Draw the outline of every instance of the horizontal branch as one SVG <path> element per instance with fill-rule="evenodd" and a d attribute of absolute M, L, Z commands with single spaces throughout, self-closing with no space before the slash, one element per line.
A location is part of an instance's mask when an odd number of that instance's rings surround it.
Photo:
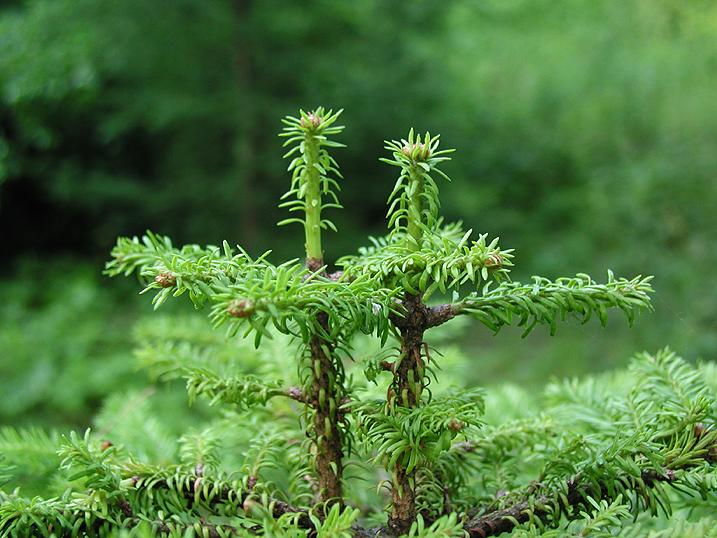
<path fill-rule="evenodd" d="M 445 320 L 456 314 L 470 315 L 494 331 L 514 323 L 525 328 L 524 335 L 528 334 L 538 323 L 550 325 L 552 335 L 555 331 L 557 319 L 565 319 L 568 314 L 573 314 L 584 323 L 596 315 L 604 326 L 607 322 L 607 309 L 618 308 L 627 316 L 629 323 L 633 322 L 637 312 L 642 309 L 651 309 L 650 296 L 653 290 L 650 284 L 652 277 L 637 277 L 630 280 L 615 277 L 608 272 L 608 283 L 598 285 L 587 275 L 581 274 L 574 278 L 560 278 L 554 281 L 535 276 L 533 284 L 521 284 L 516 282 L 504 283 L 491 290 L 487 289 L 481 294 L 475 294 L 456 304 L 441 307 Z"/>
<path fill-rule="evenodd" d="M 462 309 L 459 305 L 447 304 L 443 304 L 427 308 L 427 328 L 435 327 L 444 323 L 462 313 Z"/>
<path fill-rule="evenodd" d="M 465 232 L 455 225 L 442 226 L 438 225 L 433 229 L 424 231 L 423 242 L 418 250 L 407 238 L 406 232 L 393 233 L 384 238 L 372 239 L 373 245 L 359 249 L 358 255 L 346 256 L 336 262 L 349 277 L 360 277 L 378 278 L 390 288 L 400 286 L 408 292 L 415 295 L 422 294 L 426 299 L 436 291 L 445 292 L 468 282 L 477 287 L 491 280 L 501 281 L 506 278 L 512 263 L 512 249 L 506 250 L 499 249 L 497 238 L 488 243 L 486 234 L 480 234 L 477 240 L 470 240 L 472 230 Z"/>
<path fill-rule="evenodd" d="M 500 508 L 487 509 L 467 522 L 464 528 L 471 538 L 485 538 L 512 531 L 516 526 L 532 519 L 553 518 L 562 512 L 578 513 L 582 509 L 588 507 L 587 497 L 591 497 L 600 500 L 614 500 L 618 495 L 614 477 L 597 481 L 592 477 L 580 475 L 566 481 L 565 490 L 559 489 L 531 498 L 529 494 L 508 506 Z M 627 489 L 644 491 L 655 486 L 659 483 L 673 483 L 678 481 L 679 477 L 676 471 L 697 467 L 705 462 L 712 462 L 712 453 L 717 443 L 717 435 L 713 432 L 695 440 L 695 457 L 687 460 L 673 468 L 668 467 L 661 471 L 653 469 L 641 469 L 638 477 L 626 473 L 618 481 L 624 483 Z M 635 502 L 639 502 L 642 497 L 638 494 Z"/>
<path fill-rule="evenodd" d="M 188 475 L 179 480 L 175 477 L 164 479 L 156 480 L 149 476 L 136 475 L 128 476 L 134 489 L 141 489 L 146 483 L 148 488 L 174 490 L 181 494 L 187 501 L 194 502 L 208 491 L 212 493 L 210 497 L 203 499 L 209 506 L 226 502 L 235 503 L 241 505 L 243 510 L 247 509 L 255 498 L 260 499 L 251 488 L 241 489 L 233 487 L 229 484 L 213 483 L 203 476 L 197 475 Z M 270 498 L 268 504 L 273 517 L 277 518 L 289 513 L 298 515 L 297 523 L 300 527 L 308 529 L 314 528 L 309 513 L 309 509 L 297 507 L 283 501 Z M 206 483 L 210 481 L 210 487 L 205 488 Z"/>
<path fill-rule="evenodd" d="M 273 265 L 266 260 L 267 253 L 253 260 L 243 249 L 237 255 L 226 243 L 221 247 L 189 245 L 175 249 L 169 239 L 149 233 L 141 238 L 121 238 L 112 253 L 113 259 L 107 264 L 106 273 L 112 275 L 138 273 L 147 285 L 141 293 L 154 293 L 153 302 L 156 309 L 172 297 L 188 296 L 196 307 L 211 305 L 210 317 L 216 326 L 228 323 L 230 335 L 242 329 L 255 335 L 255 344 L 270 334 L 268 327 L 272 326 L 285 334 L 304 337 L 311 333 L 334 341 L 357 330 L 365 333 L 377 332 L 382 338 L 388 336 L 389 326 L 387 319 L 395 307 L 393 298 L 399 291 L 382 287 L 378 281 L 365 276 L 352 276 L 337 272 L 325 277 L 322 266 L 315 271 L 308 270 L 303 261 L 291 260 L 279 265 Z M 317 314 L 324 314 L 338 321 L 329 325 L 332 334 L 325 334 L 326 328 L 316 322 Z"/>

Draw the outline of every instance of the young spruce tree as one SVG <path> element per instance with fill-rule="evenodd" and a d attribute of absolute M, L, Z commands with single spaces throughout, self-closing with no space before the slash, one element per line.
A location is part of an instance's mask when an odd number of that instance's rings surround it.
<path fill-rule="evenodd" d="M 606 323 L 608 309 L 621 309 L 631 324 L 640 309 L 650 309 L 650 278 L 617 279 L 611 272 L 603 285 L 584 274 L 552 281 L 538 276 L 526 285 L 509 280 L 513 251 L 440 218 L 437 178 L 447 178 L 440 168 L 452 150 L 440 150 L 438 136 L 409 134 L 406 139 L 386 143 L 391 156 L 383 160 L 400 171 L 388 201 L 388 234 L 338 262 L 339 271 L 329 272 L 324 261 L 323 230 L 336 230 L 323 211 L 337 207 L 341 176 L 332 154 L 340 113 L 319 109 L 283 120 L 292 183 L 281 206 L 304 228 L 305 248 L 301 258 L 275 265 L 267 252 L 255 258 L 238 246 L 174 247 L 168 237 L 120 238 L 106 269 L 112 275 L 137 273 L 157 308 L 170 298 L 186 295 L 197 308 L 206 307 L 215 326 L 226 326 L 229 340 L 214 337 L 192 324 L 167 319 L 140 330 L 140 361 L 163 379 L 184 378 L 190 398 L 205 398 L 225 411 L 181 436 L 178 456 L 157 464 L 170 445 L 159 433 L 163 424 L 141 413 L 132 421 L 123 406 L 111 399 L 103 413 L 126 427 L 114 432 L 128 447 L 102 440 L 101 434 L 60 436 L 36 431 L 0 430 L 0 484 L 18 484 L 28 475 L 57 495 L 29 497 L 20 489 L 0 491 L 0 536 L 220 536 L 331 537 L 466 536 L 484 538 L 509 532 L 516 536 L 702 536 L 716 526 L 709 513 L 717 504 L 717 434 L 714 429 L 717 370 L 710 362 L 694 367 L 667 351 L 635 357 L 628 370 L 549 386 L 542 397 L 514 387 L 448 389 L 439 377 L 439 366 L 452 363 L 429 345 L 427 335 L 457 317 L 475 320 L 495 333 L 508 324 L 522 326 L 526 335 L 539 323 L 554 329 L 569 316 Z M 368 497 L 359 483 L 374 480 L 379 493 Z M 436 304 L 430 300 L 437 295 L 451 300 Z M 253 335 L 254 351 L 244 342 Z"/>

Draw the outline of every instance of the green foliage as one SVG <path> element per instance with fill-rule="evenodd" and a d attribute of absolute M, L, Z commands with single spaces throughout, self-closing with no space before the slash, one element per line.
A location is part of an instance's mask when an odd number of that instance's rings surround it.
<path fill-rule="evenodd" d="M 421 515 L 410 529 L 408 536 L 411 537 L 432 538 L 451 537 L 461 538 L 465 536 L 465 532 L 462 527 L 462 523 L 458 519 L 455 513 L 435 520 L 431 525 L 426 525 Z"/>
<path fill-rule="evenodd" d="M 386 141 L 386 149 L 392 152 L 393 159 L 381 158 L 382 161 L 402 169 L 399 177 L 389 197 L 388 226 L 396 233 L 403 234 L 411 250 L 421 249 L 421 237 L 426 230 L 430 231 L 434 228 L 438 220 L 440 205 L 437 186 L 431 174 L 438 174 L 451 181 L 438 167 L 439 163 L 450 160 L 446 155 L 456 150 L 439 150 L 439 136 L 432 137 L 428 132 L 423 137 L 415 135 L 412 128 L 407 138 L 399 141 Z"/>
<path fill-rule="evenodd" d="M 472 356 L 456 363 L 455 343 L 440 356 L 433 351 L 424 371 L 471 386 L 506 378 L 532 387 L 504 386 L 487 391 L 484 424 L 420 470 L 419 510 L 468 511 L 537 480 L 550 444 L 562 447 L 553 461 L 590 457 L 595 446 L 625 431 L 653 430 L 656 443 L 671 443 L 688 458 L 691 452 L 671 438 L 696 422 L 710 430 L 715 379 L 710 363 L 695 370 L 664 353 L 636 362 L 633 369 L 550 386 L 545 401 L 535 394 L 547 374 L 601 370 L 626 358 L 626 350 L 666 342 L 691 357 L 709 357 L 715 347 L 714 292 L 703 285 L 716 262 L 710 231 L 714 229 L 715 122 L 715 9 L 711 2 L 509 2 L 502 1 L 406 4 L 317 2 L 292 6 L 284 2 L 36 0 L 11 2 L 0 8 L 0 176 L 7 277 L 0 285 L 0 421 L 83 429 L 94 413 L 95 444 L 109 438 L 144 463 L 195 466 L 247 475 L 260 467 L 273 495 L 313 505 L 309 445 L 297 422 L 308 419 L 301 401 L 266 397 L 268 389 L 306 386 L 309 350 L 275 329 L 301 338 L 324 331 L 358 362 L 346 364 L 344 379 L 361 398 L 390 400 L 384 362 L 402 355 L 350 335 L 378 330 L 386 341 L 396 334 L 398 288 L 437 300 L 438 294 L 456 292 L 450 303 L 487 327 L 462 333 L 467 349 L 480 351 L 480 368 Z M 179 290 L 214 309 L 215 322 L 261 339 L 263 354 L 229 344 L 195 323 L 139 319 L 140 331 L 153 332 L 151 347 L 140 342 L 140 360 L 171 386 L 144 390 L 125 349 L 140 309 L 85 272 L 49 260 L 57 251 L 100 252 L 118 234 L 136 234 L 149 225 L 181 241 L 211 242 L 226 233 L 252 253 L 269 238 L 277 255 L 299 255 L 292 235 L 276 236 L 269 226 L 282 211 L 270 211 L 268 201 L 285 190 L 277 142 L 264 131 L 286 112 L 286 102 L 340 100 L 351 123 L 342 170 L 355 179 L 343 185 L 342 202 L 353 210 L 331 218 L 341 230 L 326 258 L 354 249 L 358 234 L 381 213 L 389 173 L 369 164 L 383 132 L 402 132 L 415 117 L 469 157 L 440 165 L 454 180 L 441 199 L 446 218 L 461 214 L 486 242 L 481 248 L 456 225 L 442 223 L 432 182 L 419 209 L 401 185 L 393 200 L 396 228 L 436 221 L 424 230 L 421 250 L 396 229 L 344 265 L 344 284 L 365 277 L 346 295 L 325 281 L 304 296 L 302 263 L 285 267 L 295 294 L 289 301 L 273 287 L 282 268 L 218 248 L 167 249 L 161 261 L 140 245 L 136 267 L 162 303 Z M 700 468 L 679 477 L 706 498 L 691 499 L 665 484 L 677 515 L 621 524 L 601 517 L 631 507 L 630 499 L 586 495 L 579 519 L 548 530 L 535 520 L 526 533 L 551 535 L 700 536 L 714 528 L 714 472 Z M 2 431 L 5 447 L 0 453 L 0 484 L 9 492 L 19 485 L 22 498 L 58 495 L 59 503 L 36 501 L 38 513 L 75 506 L 79 513 L 96 501 L 85 489 L 53 474 L 55 433 Z M 604 336 L 568 323 L 557 340 L 538 330 L 521 343 L 519 332 L 567 318 L 604 320 L 607 308 L 621 308 L 629 318 L 646 306 L 649 280 L 555 279 L 578 266 L 585 271 L 654 272 L 662 290 L 653 320 L 629 335 L 612 322 Z M 385 497 L 366 494 L 357 479 L 348 490 L 362 520 L 380 526 Z M 308 533 L 291 518 L 265 514 L 252 520 L 277 535 Z M 213 397 L 241 402 L 205 408 L 201 394 L 189 411 L 175 376 Z M 174 531 L 152 519 L 131 529 L 95 529 L 124 537 Z M 356 472 L 372 486 L 386 476 L 368 464 Z M 501 249 L 505 241 L 527 262 L 506 274 L 514 259 Z M 332 314 L 345 307 L 326 330 L 308 311 Z M 400 147 L 401 174 L 424 149 L 416 146 L 406 156 Z M 432 514 L 415 522 L 419 535 L 434 524 Z M 43 253 L 34 269 L 12 261 Z M 638 457 L 629 440 L 611 450 Z M 352 463 L 366 463 L 374 454 L 346 455 Z M 704 386 L 684 382 L 691 375 L 703 378 Z M 380 386 L 364 388 L 364 372 Z M 504 240 L 486 251 L 497 231 Z M 530 274 L 551 275 L 533 285 Z M 435 377 L 429 391 L 442 398 Z M 418 390 L 428 402 L 428 380 Z M 77 502 L 61 495 L 70 486 Z M 210 298 L 226 292 L 224 303 Z M 175 278 L 177 288 L 161 288 Z"/>
<path fill-rule="evenodd" d="M 290 189 L 281 199 L 291 198 L 278 206 L 290 210 L 304 212 L 305 219 L 290 218 L 280 221 L 279 225 L 295 222 L 302 224 L 305 230 L 307 257 L 319 260 L 323 260 L 323 251 L 321 245 L 321 231 L 329 228 L 336 231 L 336 226 L 330 221 L 321 217 L 323 209 L 342 207 L 336 193 L 341 188 L 335 178 L 341 178 L 337 163 L 325 148 L 345 147 L 344 145 L 331 140 L 327 137 L 343 132 L 343 126 L 334 125 L 342 111 L 327 111 L 320 107 L 314 111 L 307 113 L 302 110 L 298 118 L 289 116 L 282 120 L 286 126 L 280 135 L 286 138 L 283 147 L 294 146 L 284 154 L 284 158 L 293 157 L 287 169 L 292 173 Z M 324 196 L 328 198 L 328 202 L 323 201 Z"/>
<path fill-rule="evenodd" d="M 0 423 L 8 425 L 29 424 L 62 430 L 86 424 L 105 396 L 114 390 L 136 388 L 143 384 L 143 376 L 127 365 L 127 339 L 136 320 L 137 303 L 132 297 L 120 302 L 117 297 L 124 294 L 123 287 L 111 291 L 97 276 L 97 267 L 67 259 L 63 261 L 26 263 L 21 269 L 28 279 L 22 283 L 6 280 L 0 281 L 0 377 Z"/>
<path fill-rule="evenodd" d="M 383 402 L 367 402 L 358 404 L 353 410 L 358 429 L 370 452 L 375 453 L 374 459 L 385 464 L 387 470 L 393 470 L 397 462 L 401 462 L 409 472 L 419 465 L 429 464 L 438 459 L 442 452 L 450 449 L 453 441 L 464 428 L 481 426 L 480 416 L 483 410 L 482 391 L 474 389 L 455 393 L 448 397 L 434 399 L 415 409 L 400 408 L 388 415 L 383 408 Z"/>
<path fill-rule="evenodd" d="M 455 499 L 473 495 L 471 507 L 484 506 L 488 511 L 524 499 L 535 499 L 535 519 L 512 534 L 516 536 L 653 536 L 708 536 L 715 522 L 699 512 L 714 506 L 717 481 L 705 447 L 715 445 L 714 431 L 704 435 L 698 426 L 714 420 L 715 394 L 707 387 L 717 382 L 710 364 L 694 367 L 667 351 L 653 355 L 643 354 L 633 359 L 629 370 L 548 387 L 545 395 L 523 392 L 520 397 L 527 403 L 519 420 L 488 424 L 471 433 L 469 442 L 457 437 L 444 455 L 460 453 L 464 462 L 460 469 L 470 479 L 462 490 L 455 490 Z M 55 470 L 71 488 L 70 493 L 51 499 L 29 498 L 20 493 L 3 493 L 0 528 L 11 537 L 10 529 L 27 529 L 37 521 L 81 529 L 96 522 L 97 535 L 110 535 L 111 519 L 126 520 L 119 500 L 125 500 L 143 517 L 154 531 L 185 533 L 196 511 L 210 509 L 212 513 L 243 514 L 249 505 L 239 501 L 247 484 L 222 478 L 222 461 L 228 456 L 223 446 L 236 446 L 226 435 L 257 435 L 247 418 L 238 431 L 235 417 L 226 426 L 212 425 L 211 432 L 198 430 L 183 435 L 175 465 L 158 466 L 134 461 L 122 447 L 103 448 L 100 436 L 69 436 L 61 452 L 65 468 Z M 222 524 L 261 525 L 266 536 L 307 536 L 296 516 L 273 515 L 258 493 L 248 515 L 222 520 Z M 558 507 L 571 478 L 581 484 L 599 483 L 611 486 L 602 499 L 580 489 L 584 505 L 545 514 L 541 508 L 549 497 Z M 432 522 L 420 517 L 408 536 L 461 536 L 466 524 L 455 513 Z M 692 417 L 679 434 L 670 434 L 676 402 L 683 402 L 683 409 L 700 408 L 705 397 L 711 401 L 710 409 Z M 323 525 L 332 532 L 346 532 L 358 521 L 356 509 L 340 514 L 337 506 Z M 277 495 L 282 486 L 263 481 L 273 470 L 261 464 L 255 487 L 264 494 Z M 498 406 L 509 405 L 511 395 L 497 387 L 488 391 L 486 398 Z M 634 509 L 655 502 L 656 518 L 634 517 Z M 206 490 L 196 493 L 197 463 L 202 461 Z M 600 425 L 586 418 L 585 408 L 595 406 L 595 417 L 610 412 Z M 19 434 L 24 447 L 36 446 L 37 441 L 27 434 Z M 571 403 L 578 395 L 596 394 L 596 399 L 586 398 L 582 407 Z M 447 397 L 454 391 L 440 382 L 434 390 Z M 246 461 L 260 461 L 266 456 L 249 450 Z M 349 489 L 349 498 L 358 493 L 362 479 L 355 477 L 357 488 Z M 650 476 L 669 477 L 669 481 L 648 483 Z M 497 483 L 496 476 L 510 477 L 508 482 Z M 674 514 L 668 519 L 660 503 Z M 141 535 L 139 529 L 126 530 L 134 536 Z M 135 441 L 149 446 L 154 440 Z M 92 483 L 91 494 L 84 488 Z M 59 480 L 48 476 L 45 481 Z"/>
<path fill-rule="evenodd" d="M 668 516 L 680 503 L 669 489 L 674 488 L 684 495 L 704 495 L 707 491 L 702 484 L 693 483 L 692 474 L 709 476 L 711 456 L 715 440 L 715 431 L 703 431 L 702 423 L 714 420 L 714 394 L 706 390 L 701 373 L 667 350 L 654 355 L 643 354 L 633 361 L 629 374 L 634 384 L 626 391 L 611 391 L 611 398 L 574 402 L 575 387 L 570 384 L 550 388 L 552 411 L 562 424 L 569 419 L 574 433 L 560 436 L 543 449 L 538 449 L 533 457 L 543 461 L 538 486 L 512 492 L 496 502 L 500 506 L 509 504 L 514 495 L 526 495 L 539 501 L 534 509 L 541 522 L 557 524 L 578 505 L 611 512 L 607 504 L 597 506 L 594 495 L 601 493 L 604 501 L 615 503 L 613 509 L 622 503 L 635 515 L 644 510 L 655 515 L 662 513 Z M 673 427 L 673 416 L 669 410 L 681 404 L 680 417 L 687 418 L 678 430 Z M 544 507 L 546 491 L 552 490 L 552 506 Z M 592 416 L 604 418 L 598 426 Z M 598 385 L 602 390 L 611 387 L 603 382 Z M 595 380 L 587 380 L 590 385 L 596 386 Z M 566 399 L 555 398 L 559 394 Z"/>
<path fill-rule="evenodd" d="M 511 250 L 500 250 L 497 238 L 488 243 L 486 234 L 481 234 L 477 240 L 469 242 L 472 229 L 464 233 L 458 222 L 424 233 L 420 248 L 409 242 L 404 241 L 402 236 L 395 233 L 386 238 L 372 239 L 373 246 L 360 248 L 357 256 L 342 257 L 337 262 L 350 278 L 368 275 L 381 278 L 389 287 L 401 286 L 411 293 L 422 293 L 426 299 L 437 291 L 446 292 L 468 282 L 477 286 L 491 278 L 500 279 L 506 278 L 511 262 Z"/>
<path fill-rule="evenodd" d="M 30 428 L 19 430 L 4 426 L 0 431 L 0 486 L 6 482 L 15 481 L 22 482 L 27 492 L 41 493 L 47 491 L 49 480 L 56 471 L 60 461 L 56 453 L 60 435 L 54 432 L 48 433 L 38 428 Z"/>
<path fill-rule="evenodd" d="M 290 193 L 305 214 L 306 262 L 270 263 L 267 252 L 255 259 L 242 247 L 174 247 L 170 239 L 149 233 L 142 238 L 120 239 L 107 266 L 108 275 L 137 274 L 157 307 L 184 294 L 197 309 L 206 306 L 214 326 L 227 325 L 227 337 L 254 335 L 253 343 L 213 336 L 198 322 L 169 317 L 139 325 L 137 357 L 156 379 L 170 383 L 183 378 L 190 401 L 208 401 L 187 424 L 164 422 L 174 409 L 160 409 L 153 389 L 115 394 L 96 419 L 97 434 L 64 436 L 59 452 L 60 463 L 27 481 L 31 458 L 16 456 L 28 442 L 51 447 L 53 440 L 38 433 L 7 430 L 0 439 L 8 448 L 2 468 L 3 485 L 0 532 L 12 537 L 26 533 L 110 536 L 122 531 L 167 536 L 363 536 L 486 537 L 508 531 L 525 536 L 607 536 L 643 528 L 651 515 L 651 531 L 673 531 L 672 518 L 710 507 L 716 490 L 715 369 L 708 365 L 693 367 L 668 350 L 636 356 L 627 372 L 550 385 L 543 398 L 516 387 L 486 390 L 443 378 L 452 361 L 427 344 L 428 334 L 457 317 L 476 319 L 493 331 L 514 323 L 528 332 L 539 323 L 552 328 L 571 314 L 584 323 L 596 316 L 604 326 L 609 308 L 622 310 L 631 324 L 639 310 L 650 309 L 651 277 L 617 278 L 609 271 L 607 284 L 596 284 L 588 275 L 551 280 L 537 276 L 529 286 L 509 280 L 513 254 L 482 234 L 473 242 L 459 224 L 446 224 L 438 211 L 438 188 L 431 175 L 443 158 L 435 136 L 413 137 L 390 146 L 402 174 L 389 200 L 389 235 L 341 262 L 344 272 L 327 275 L 321 248 L 322 209 L 332 205 L 336 164 L 322 148 L 337 116 L 320 109 L 289 121 L 289 143 L 299 143 Z M 434 291 L 454 292 L 450 303 L 425 304 Z M 54 485 L 55 496 L 31 497 L 42 481 Z M 361 483 L 378 491 L 369 497 Z"/>
<path fill-rule="evenodd" d="M 156 290 L 153 302 L 157 308 L 171 297 L 177 297 L 187 292 L 194 305 L 199 307 L 209 301 L 214 304 L 210 316 L 216 326 L 227 323 L 229 334 L 235 334 L 243 327 L 246 335 L 254 332 L 257 345 L 267 332 L 266 327 L 271 324 L 282 333 L 305 336 L 311 332 L 323 333 L 327 330 L 315 321 L 317 313 L 342 317 L 345 323 L 333 326 L 333 330 L 350 333 L 357 330 L 369 332 L 375 329 L 385 336 L 389 326 L 383 321 L 391 310 L 391 290 L 377 287 L 365 278 L 356 278 L 347 283 L 330 279 L 293 260 L 277 266 L 265 260 L 266 254 L 254 260 L 242 250 L 235 256 L 226 241 L 222 251 L 217 247 L 202 248 L 192 244 L 176 250 L 167 237 L 159 237 L 150 232 L 142 238 L 120 238 L 112 253 L 114 259 L 108 264 L 107 271 L 110 275 L 137 273 L 150 281 L 144 291 Z M 338 331 L 327 336 L 336 340 Z M 376 316 L 376 309 L 384 312 L 383 316 Z"/>
<path fill-rule="evenodd" d="M 443 133 L 443 142 L 470 157 L 442 164 L 454 183 L 444 187 L 442 205 L 446 216 L 463 216 L 467 226 L 500 238 L 531 262 L 518 268 L 514 278 L 525 282 L 533 273 L 553 277 L 573 273 L 575 266 L 594 275 L 611 266 L 618 274 L 638 274 L 648 267 L 663 285 L 654 321 L 629 332 L 620 328 L 565 331 L 560 340 L 533 336 L 529 343 L 547 370 L 568 371 L 559 358 L 580 347 L 582 359 L 570 361 L 570 371 L 611 367 L 617 358 L 657 340 L 693 356 L 708 357 L 715 345 L 714 296 L 701 285 L 717 261 L 711 245 L 717 191 L 711 187 L 717 163 L 710 141 L 715 128 L 714 8 L 707 0 L 603 3 L 578 0 L 567 5 L 548 1 L 424 2 L 420 8 L 371 0 L 349 6 L 322 1 L 291 8 L 275 0 L 248 3 L 244 11 L 230 0 L 163 2 L 92 0 L 16 0 L 4 3 L 0 16 L 0 106 L 4 112 L 0 140 L 0 166 L 4 171 L 0 217 L 5 234 L 8 276 L 18 287 L 33 280 L 13 263 L 24 257 L 64 251 L 101 256 L 115 236 L 140 234 L 147 227 L 168 234 L 178 242 L 211 243 L 224 236 L 252 251 L 270 242 L 278 256 L 296 256 L 294 229 L 275 233 L 272 223 L 288 215 L 269 206 L 286 189 L 284 167 L 277 157 L 280 143 L 266 131 L 299 102 L 342 104 L 351 127 L 341 139 L 352 149 L 342 152 L 343 204 L 353 211 L 330 215 L 340 229 L 326 258 L 355 249 L 365 228 L 378 235 L 391 172 L 371 163 L 384 133 L 404 133 L 419 114 L 423 129 Z M 487 362 L 520 349 L 517 330 L 499 341 L 472 337 L 469 344 L 489 348 Z M 525 377 L 532 356 L 509 371 L 496 365 L 480 375 Z M 126 307 L 126 302 L 110 298 L 109 310 Z M 92 406 L 77 409 L 87 418 Z"/>
<path fill-rule="evenodd" d="M 549 325 L 551 335 L 555 334 L 558 319 L 564 321 L 568 314 L 572 314 L 583 323 L 587 323 L 593 315 L 597 315 L 602 326 L 607 324 L 607 308 L 619 308 L 626 316 L 631 325 L 634 321 L 636 313 L 643 309 L 651 309 L 649 294 L 653 291 L 650 285 L 651 277 L 636 277 L 632 279 L 616 278 L 610 270 L 607 283 L 603 285 L 595 283 L 589 275 L 581 274 L 574 278 L 561 278 L 554 282 L 541 277 L 533 277 L 533 284 L 525 285 L 515 282 L 503 283 L 491 290 L 489 282 L 480 294 L 472 294 L 459 304 L 458 308 L 468 313 L 495 332 L 499 331 L 501 327 L 515 323 L 524 328 L 523 336 L 527 335 L 538 323 Z"/>

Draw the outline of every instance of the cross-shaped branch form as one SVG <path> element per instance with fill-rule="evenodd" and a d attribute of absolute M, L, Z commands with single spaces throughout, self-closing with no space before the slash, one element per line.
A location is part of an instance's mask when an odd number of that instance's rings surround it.
<path fill-rule="evenodd" d="M 525 284 L 510 281 L 509 273 L 514 261 L 513 250 L 500 248 L 498 240 L 464 231 L 459 223 L 446 224 L 441 217 L 436 176 L 448 177 L 439 169 L 452 150 L 440 150 L 438 136 L 409 134 L 406 139 L 385 143 L 392 156 L 383 160 L 401 171 L 389 198 L 388 235 L 337 262 L 343 271 L 328 275 L 324 261 L 322 231 L 335 228 L 322 211 L 338 207 L 339 167 L 327 150 L 342 146 L 329 138 L 343 129 L 335 123 L 340 114 L 320 108 L 283 121 L 292 182 L 281 206 L 299 214 L 280 223 L 301 223 L 305 233 L 305 257 L 276 265 L 269 261 L 269 251 L 255 258 L 239 247 L 190 245 L 176 249 L 168 238 L 148 233 L 145 237 L 119 240 L 107 269 L 109 274 L 137 273 L 154 295 L 156 308 L 169 298 L 186 294 L 196 306 L 208 305 L 214 326 L 226 326 L 229 335 L 254 336 L 256 346 L 275 329 L 301 341 L 300 387 L 290 387 L 249 376 L 228 382 L 201 372 L 192 377 L 189 390 L 215 400 L 258 406 L 279 395 L 303 403 L 310 419 L 305 422 L 318 488 L 316 502 L 342 504 L 343 459 L 352 442 L 346 414 L 353 411 L 364 447 L 390 472 L 392 498 L 388 528 L 394 534 L 406 533 L 419 516 L 430 521 L 437 513 L 419 503 L 421 493 L 442 480 L 440 473 L 428 473 L 441 454 L 451 450 L 458 435 L 467 438 L 482 426 L 477 417 L 483 405 L 480 391 L 469 390 L 433 400 L 427 385 L 436 368 L 424 338 L 425 332 L 458 316 L 470 316 L 495 333 L 508 324 L 522 326 L 526 335 L 538 324 L 547 325 L 554 334 L 557 322 L 571 316 L 585 322 L 596 316 L 604 326 L 609 308 L 621 309 L 632 324 L 638 310 L 650 308 L 651 277 L 617 278 L 609 271 L 606 284 L 598 284 L 585 274 L 553 280 L 537 277 Z M 391 336 L 399 340 L 395 361 L 381 361 L 379 369 L 393 377 L 384 402 L 360 402 L 348 394 L 341 356 L 349 350 L 352 336 L 358 332 L 378 335 L 384 343 Z M 438 293 L 452 296 L 449 302 L 430 306 L 428 299 Z M 452 504 L 448 492 L 444 505 Z"/>

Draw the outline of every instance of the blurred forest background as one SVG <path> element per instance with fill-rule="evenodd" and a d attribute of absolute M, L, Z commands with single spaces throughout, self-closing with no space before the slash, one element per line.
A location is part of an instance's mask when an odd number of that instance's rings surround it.
<path fill-rule="evenodd" d="M 554 339 L 539 330 L 523 341 L 518 330 L 495 336 L 468 327 L 461 337 L 471 383 L 511 382 L 537 386 L 551 376 L 569 376 L 625 364 L 632 353 L 668 345 L 689 359 L 717 358 L 717 3 L 711 0 L 457 0 L 453 2 L 218 0 L 5 0 L 0 8 L 0 230 L 2 234 L 0 292 L 0 424 L 85 425 L 107 394 L 146 384 L 133 359 L 133 326 L 152 314 L 149 300 L 137 296 L 137 283 L 102 277 L 103 264 L 118 235 L 140 234 L 147 228 L 173 237 L 176 243 L 240 243 L 256 254 L 271 247 L 275 260 L 302 255 L 300 227 L 276 229 L 275 222 L 285 215 L 275 207 L 288 182 L 278 133 L 281 116 L 319 105 L 344 109 L 346 148 L 335 153 L 346 179 L 341 198 L 347 210 L 331 213 L 340 230 L 325 239 L 328 261 L 355 250 L 369 234 L 382 234 L 386 199 L 396 171 L 378 162 L 384 139 L 405 136 L 409 127 L 441 133 L 445 146 L 459 148 L 445 169 L 454 182 L 441 184 L 444 213 L 517 249 L 515 277 L 572 275 L 583 270 L 601 281 L 609 267 L 620 275 L 655 274 L 656 313 L 642 316 L 633 331 L 616 317 L 604 331 L 595 323 L 565 326 Z"/>

